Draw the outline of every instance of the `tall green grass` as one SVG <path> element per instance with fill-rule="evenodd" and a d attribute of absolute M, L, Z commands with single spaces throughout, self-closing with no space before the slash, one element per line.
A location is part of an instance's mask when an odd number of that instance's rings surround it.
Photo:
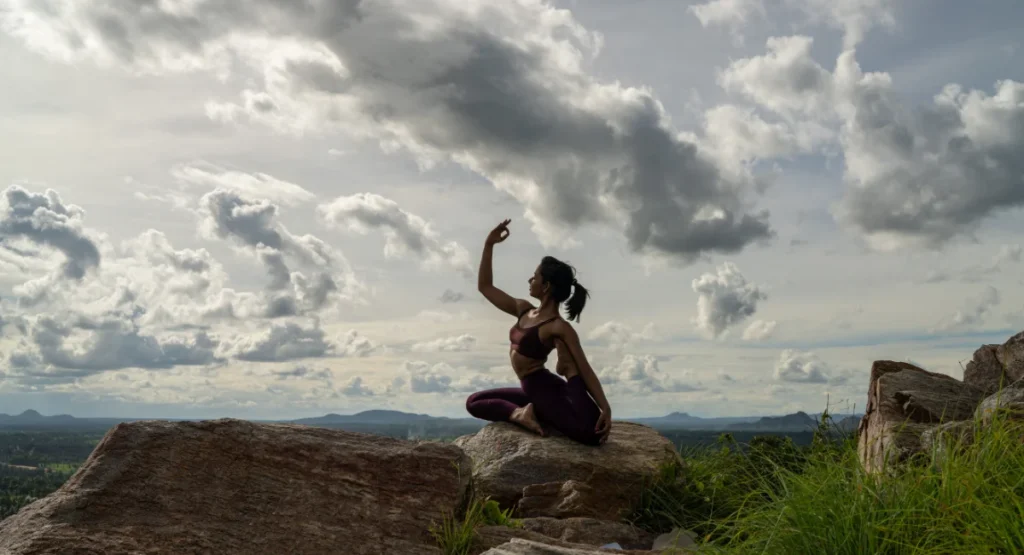
<path fill-rule="evenodd" d="M 854 438 L 830 431 L 826 414 L 813 444 L 805 449 L 790 448 L 784 441 L 772 440 L 740 450 L 725 438 L 717 447 L 698 453 L 683 453 L 688 467 L 672 476 L 669 470 L 648 484 L 643 503 L 634 516 L 634 523 L 658 533 L 677 526 L 698 532 L 707 547 L 723 553 L 799 555 L 804 554 L 864 555 L 943 554 L 1024 554 L 1024 423 L 998 415 L 988 427 L 975 424 L 974 441 L 966 445 L 955 437 L 944 438 L 941 445 L 883 474 L 867 474 L 859 463 Z"/>

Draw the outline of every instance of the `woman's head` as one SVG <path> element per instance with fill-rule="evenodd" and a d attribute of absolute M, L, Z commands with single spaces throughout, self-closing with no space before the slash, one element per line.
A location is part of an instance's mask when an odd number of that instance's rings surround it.
<path fill-rule="evenodd" d="M 589 294 L 585 288 L 577 282 L 575 278 L 576 270 L 570 265 L 550 256 L 545 256 L 537 267 L 533 276 L 529 279 L 531 296 L 543 301 L 549 298 L 559 304 L 564 302 L 570 320 L 579 321 L 579 316 L 583 309 Z"/>

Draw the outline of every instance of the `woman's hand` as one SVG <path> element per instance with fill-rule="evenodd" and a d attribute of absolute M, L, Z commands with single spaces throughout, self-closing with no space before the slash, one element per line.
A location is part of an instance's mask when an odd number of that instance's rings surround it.
<path fill-rule="evenodd" d="M 486 244 L 493 245 L 504 241 L 509 235 L 508 223 L 512 220 L 507 219 L 503 221 L 489 233 L 486 239 Z"/>
<path fill-rule="evenodd" d="M 607 439 L 611 429 L 612 421 L 611 411 L 610 407 L 604 407 L 595 427 L 595 432 L 601 435 L 600 443 L 604 443 Z"/>

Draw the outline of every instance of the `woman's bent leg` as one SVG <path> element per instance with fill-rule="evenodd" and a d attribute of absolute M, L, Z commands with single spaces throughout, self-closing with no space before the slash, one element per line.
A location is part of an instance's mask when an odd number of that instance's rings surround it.
<path fill-rule="evenodd" d="M 467 398 L 466 405 L 467 411 L 474 417 L 493 422 L 508 421 L 513 411 L 517 408 L 526 406 L 530 401 L 524 391 L 520 388 L 497 388 L 473 393 Z"/>
<path fill-rule="evenodd" d="M 599 444 L 599 437 L 594 430 L 600 411 L 587 392 L 582 380 L 575 376 L 567 382 L 549 371 L 545 370 L 538 370 L 526 376 L 521 382 L 523 390 L 534 406 L 538 419 L 554 428 L 572 440 L 591 445 Z M 582 396 L 579 394 L 582 386 Z"/>

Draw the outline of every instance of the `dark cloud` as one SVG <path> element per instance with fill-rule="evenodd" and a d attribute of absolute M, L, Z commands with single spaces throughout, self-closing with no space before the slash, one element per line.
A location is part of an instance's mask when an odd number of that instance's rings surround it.
<path fill-rule="evenodd" d="M 517 198 L 545 244 L 569 243 L 566 234 L 590 224 L 618 228 L 631 249 L 690 261 L 711 252 L 730 253 L 773 236 L 766 211 L 756 211 L 746 198 L 753 184 L 721 169 L 697 142 L 674 130 L 659 101 L 646 89 L 599 82 L 584 69 L 588 55 L 596 53 L 601 39 L 581 27 L 566 11 L 525 0 L 467 7 L 458 0 L 428 0 L 411 4 L 315 2 L 291 3 L 263 0 L 247 3 L 244 9 L 213 0 L 174 12 L 155 2 L 146 9 L 86 2 L 72 9 L 43 9 L 26 4 L 38 25 L 51 31 L 60 47 L 34 42 L 21 25 L 21 10 L 7 19 L 13 33 L 49 55 L 112 59 L 155 72 L 232 68 L 222 53 L 265 76 L 262 86 L 245 90 L 240 103 L 211 102 L 206 112 L 222 121 L 256 120 L 290 133 L 326 126 L 376 138 L 389 147 L 405 147 L 426 165 L 450 159 L 491 179 L 495 186 Z M 267 206 L 230 206 L 232 217 L 221 221 L 237 236 L 273 247 L 277 239 L 263 224 L 272 214 Z"/>
<path fill-rule="evenodd" d="M 62 268 L 62 277 L 80 281 L 88 270 L 95 268 L 100 265 L 100 252 L 95 242 L 85 235 L 81 223 L 84 211 L 75 205 L 65 205 L 56 191 L 48 189 L 43 193 L 33 193 L 13 184 L 3 191 L 3 200 L 0 204 L 0 242 L 6 243 L 7 239 L 24 239 L 35 245 L 46 246 L 60 251 L 65 259 Z M 15 249 L 11 244 L 4 248 Z"/>

